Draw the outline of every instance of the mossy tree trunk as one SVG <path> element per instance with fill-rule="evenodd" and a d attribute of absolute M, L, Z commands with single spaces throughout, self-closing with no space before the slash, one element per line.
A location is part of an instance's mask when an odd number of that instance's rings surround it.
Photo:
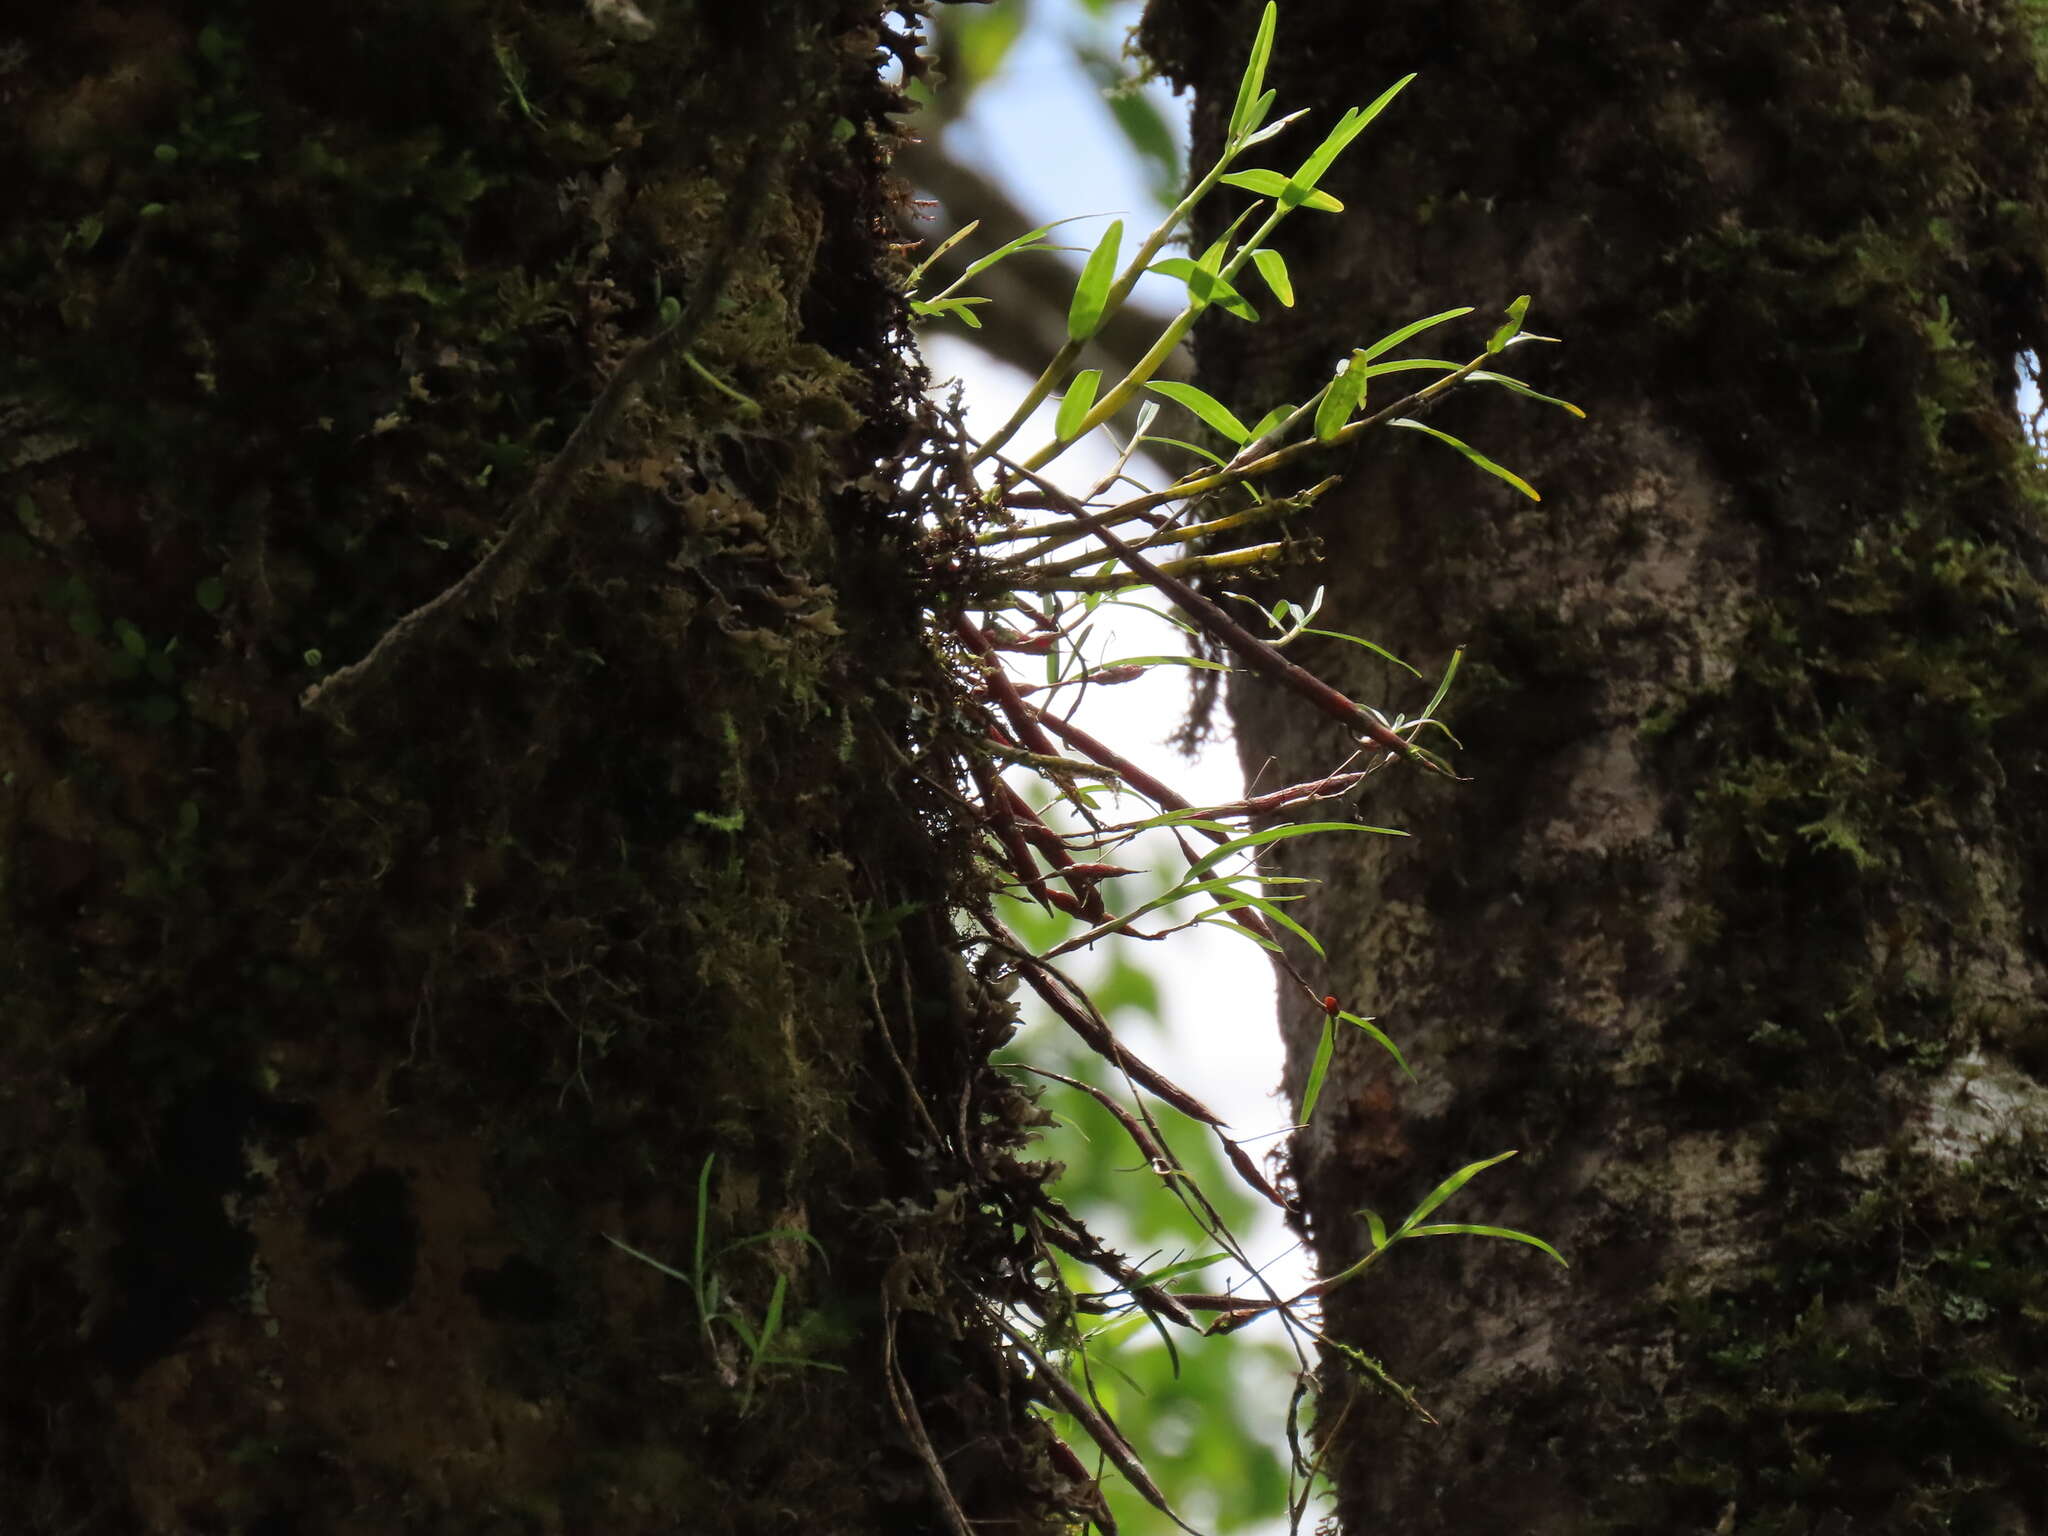
<path fill-rule="evenodd" d="M 173 2 L 22 10 L 0 32 L 0 475 L 0 922 L 0 1525 L 17 1532 L 889 1531 L 948 1528 L 927 1470 L 942 1461 L 966 1516 L 1040 1530 L 1062 1491 L 982 1335 L 972 1298 L 1009 1274 L 1009 1226 L 987 1214 L 1022 1108 L 983 1066 L 1004 1010 L 976 997 L 947 946 L 963 836 L 898 767 L 936 723 L 912 539 L 885 468 L 911 425 L 886 244 L 890 92 L 876 77 L 884 16 L 858 1 L 731 8 L 494 0 L 275 7 Z M 692 345 L 630 394 L 606 385 L 674 317 Z M 581 473 L 549 490 L 566 442 L 601 399 L 623 406 Z M 711 1251 L 774 1232 L 717 1258 L 700 1293 L 603 1240 L 612 1235 L 688 1274 L 700 1232 Z M 376 663 L 301 706 L 302 692 L 385 642 Z"/>
<path fill-rule="evenodd" d="M 1324 879 L 1304 915 L 1337 960 L 1331 988 L 1384 1019 L 1422 1074 L 1409 1088 L 1367 1047 L 1345 1052 L 1294 1163 L 1326 1266 L 1360 1255 L 1360 1205 L 1396 1216 L 1454 1166 L 1520 1147 L 1443 1214 L 1534 1229 L 1573 1258 L 1567 1274 L 1532 1251 L 1471 1239 L 1413 1244 L 1329 1310 L 1336 1330 L 1418 1387 L 1441 1429 L 1380 1403 L 1349 1418 L 1336 1451 L 1342 1517 L 1358 1532 L 2048 1531 L 2048 929 L 2048 624 L 2043 476 L 2016 413 L 2015 358 L 2042 348 L 2048 224 L 2048 102 L 2035 6 L 1911 0 L 1895 4 L 1297 0 L 1283 10 L 1272 84 L 1323 122 L 1412 69 L 1421 77 L 1328 184 L 1353 215 L 1288 227 L 1301 310 L 1212 326 L 1199 350 L 1202 381 L 1251 412 L 1306 395 L 1348 349 L 1434 310 L 1535 294 L 1532 327 L 1567 344 L 1511 351 L 1517 371 L 1590 411 L 1586 425 L 1506 397 L 1454 401 L 1434 418 L 1544 488 L 1535 506 L 1416 433 L 1369 441 L 1317 518 L 1327 617 L 1426 666 L 1472 647 L 1451 711 L 1470 785 L 1389 772 L 1365 810 L 1416 835 L 1298 855 L 1291 869 Z M 1256 7 L 1157 0 L 1151 44 L 1198 93 L 1197 157 L 1226 117 Z M 1342 744 L 1250 687 L 1234 701 L 1250 768 L 1277 751 L 1282 784 L 1321 768 Z M 1360 696 L 1415 710 L 1421 687 L 1328 642 L 1312 659 Z M 1287 1019 L 1297 1089 L 1319 1019 Z M 1424 349 L 1464 358 L 1485 330 Z"/>

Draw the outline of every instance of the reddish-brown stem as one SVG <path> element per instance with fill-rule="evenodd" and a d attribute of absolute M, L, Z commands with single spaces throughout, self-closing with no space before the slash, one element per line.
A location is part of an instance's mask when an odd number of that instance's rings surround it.
<path fill-rule="evenodd" d="M 1067 514 L 1101 539 L 1133 573 L 1171 599 L 1214 639 L 1242 658 L 1254 671 L 1303 698 L 1362 737 L 1389 751 L 1444 772 L 1413 744 L 1397 735 L 1361 706 L 1238 625 L 1222 608 L 1177 578 L 1165 572 L 1113 532 L 1105 522 L 1046 479 L 998 455 L 1005 468 L 1030 479 Z"/>

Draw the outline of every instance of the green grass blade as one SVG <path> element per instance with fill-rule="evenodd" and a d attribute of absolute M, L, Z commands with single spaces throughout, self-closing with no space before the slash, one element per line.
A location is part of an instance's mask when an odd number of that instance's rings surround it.
<path fill-rule="evenodd" d="M 1515 1149 L 1490 1158 L 1466 1165 L 1439 1184 L 1423 1202 L 1416 1207 L 1404 1221 L 1396 1236 L 1404 1235 L 1412 1231 L 1421 1220 L 1439 1207 L 1480 1172 L 1516 1155 Z"/>
<path fill-rule="evenodd" d="M 1335 639 L 1363 647 L 1387 661 L 1404 669 L 1419 678 L 1423 675 L 1419 670 L 1376 643 L 1357 636 L 1305 626 L 1300 632 L 1321 637 Z"/>
<path fill-rule="evenodd" d="M 1419 1081 L 1394 1041 L 1371 1020 L 1346 1012 L 1340 1012 L 1337 1016 L 1340 1020 L 1350 1023 L 1367 1034 L 1389 1053 L 1403 1072 L 1412 1081 Z"/>
<path fill-rule="evenodd" d="M 1151 391 L 1184 406 L 1209 426 L 1234 444 L 1241 444 L 1249 440 L 1250 432 L 1238 417 L 1219 401 L 1196 386 L 1179 382 L 1155 381 L 1145 386 Z"/>
<path fill-rule="evenodd" d="M 1569 1269 L 1569 1264 L 1557 1250 L 1545 1241 L 1532 1235 L 1511 1229 L 1475 1224 L 1440 1224 L 1408 1229 L 1401 1235 L 1408 1237 L 1447 1235 L 1480 1235 L 1516 1241 L 1538 1248 Z"/>
<path fill-rule="evenodd" d="M 1263 12 L 1232 111 L 1226 137 L 1228 141 L 1234 141 L 1254 127 L 1253 117 L 1264 88 L 1264 77 L 1271 55 L 1277 23 L 1277 5 L 1269 0 Z"/>
<path fill-rule="evenodd" d="M 1472 306 L 1464 306 L 1432 315 L 1405 325 L 1363 349 L 1365 358 L 1370 361 L 1418 334 L 1441 323 L 1472 313 Z"/>
<path fill-rule="evenodd" d="M 1087 259 L 1071 300 L 1068 321 L 1068 338 L 1073 341 L 1083 341 L 1093 336 L 1103 321 L 1107 296 L 1116 275 L 1123 229 L 1123 220 L 1114 220 L 1110 225 Z"/>
<path fill-rule="evenodd" d="M 1093 406 L 1102 376 L 1101 369 L 1088 369 L 1076 376 L 1063 399 L 1056 416 L 1055 433 L 1062 440 L 1072 437 L 1082 420 Z"/>
<path fill-rule="evenodd" d="M 1335 1037 L 1334 1020 L 1326 1016 L 1322 1035 L 1311 1066 L 1300 1109 L 1297 1115 L 1297 1124 L 1306 1124 L 1312 1115 L 1321 1092 L 1334 1051 Z"/>
<path fill-rule="evenodd" d="M 1500 385 L 1516 393 L 1538 401 L 1556 406 L 1581 419 L 1587 415 L 1584 410 L 1571 402 L 1539 392 L 1520 380 L 1481 369 L 1467 376 L 1472 382 L 1487 382 Z"/>
<path fill-rule="evenodd" d="M 1222 860 L 1247 849 L 1290 838 L 1316 833 L 1341 831 L 1374 833 L 1382 835 L 1407 836 L 1403 831 L 1351 822 L 1305 822 L 1276 825 L 1236 838 L 1210 851 L 1188 868 L 1188 878 L 1197 879 Z"/>
<path fill-rule="evenodd" d="M 1390 426 L 1421 431 L 1456 449 L 1478 467 L 1501 479 L 1535 501 L 1541 501 L 1541 495 L 1525 480 L 1452 435 L 1418 421 L 1406 417 L 1392 420 Z"/>

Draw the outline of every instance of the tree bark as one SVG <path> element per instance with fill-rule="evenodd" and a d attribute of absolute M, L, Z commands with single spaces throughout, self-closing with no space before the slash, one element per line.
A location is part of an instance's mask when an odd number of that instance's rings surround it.
<path fill-rule="evenodd" d="M 1342 840 L 1289 866 L 1323 880 L 1303 915 L 1336 960 L 1330 989 L 1380 1017 L 1418 1066 L 1410 1088 L 1368 1047 L 1348 1041 L 1293 1163 L 1326 1271 L 1363 1253 L 1362 1205 L 1396 1219 L 1455 1166 L 1514 1147 L 1523 1155 L 1471 1184 L 1437 1219 L 1505 1223 L 1553 1239 L 1576 1267 L 1472 1237 L 1411 1243 L 1328 1306 L 1334 1331 L 1419 1388 L 1440 1429 L 1382 1399 L 1353 1411 L 1334 1440 L 1340 1515 L 1350 1530 L 1493 1532 L 2048 1531 L 2048 1253 L 2048 936 L 2042 927 L 2048 631 L 2042 471 L 2015 412 L 2015 359 L 2043 348 L 2048 104 L 2034 7 L 1928 0 L 1893 5 L 1305 0 L 1284 9 L 1270 84 L 1322 126 L 1411 69 L 1421 77 L 1323 184 L 1353 210 L 1344 221 L 1297 214 L 1282 243 L 1305 302 L 1249 328 L 1219 317 L 1199 339 L 1198 377 L 1247 416 L 1311 392 L 1340 357 L 1414 317 L 1473 302 L 1480 327 L 1421 351 L 1469 356 L 1516 293 L 1535 294 L 1531 325 L 1566 345 L 1510 351 L 1511 370 L 1589 410 L 1583 425 L 1509 397 L 1458 398 L 1433 418 L 1545 490 L 1535 506 L 1416 433 L 1369 440 L 1316 520 L 1326 617 L 1428 667 L 1471 645 L 1449 712 L 1472 784 L 1390 773 L 1364 809 L 1414 838 Z M 1156 0 L 1148 45 L 1197 95 L 1195 163 L 1218 146 L 1258 7 Z M 1332 734 L 1250 686 L 1231 696 L 1248 769 L 1288 783 L 1327 763 Z M 1352 693 L 1415 711 L 1422 686 L 1332 643 L 1302 654 Z M 1285 1022 L 1297 1092 L 1321 1021 L 1298 1008 Z M 1290 171 L 1309 147 L 1289 138 L 1263 162 Z M 1327 1362 L 1331 1404 L 1351 1391 Z"/>
<path fill-rule="evenodd" d="M 999 1191 L 1027 1108 L 984 1064 L 1009 1010 L 977 993 L 950 950 L 967 831 L 900 766 L 939 728 L 912 527 L 883 471 L 912 430 L 884 173 L 900 98 L 877 80 L 878 7 L 780 2 L 738 13 L 686 5 L 320 2 L 294 8 L 117 3 L 19 14 L 0 41 L 0 493 L 0 876 L 0 1523 L 17 1532 L 709 1532 L 1051 1529 L 1067 1497 L 975 1302 L 1018 1271 Z"/>

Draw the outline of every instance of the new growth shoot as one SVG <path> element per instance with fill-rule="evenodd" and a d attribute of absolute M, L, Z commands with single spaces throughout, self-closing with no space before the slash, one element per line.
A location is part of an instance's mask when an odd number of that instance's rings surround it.
<path fill-rule="evenodd" d="M 1505 353 L 1543 338 L 1524 329 L 1530 298 L 1514 298 L 1477 352 L 1461 360 L 1406 354 L 1409 344 L 1474 312 L 1466 306 L 1423 317 L 1347 347 L 1320 388 L 1303 401 L 1228 403 L 1195 386 L 1157 377 L 1196 322 L 1257 324 L 1262 303 L 1296 304 L 1295 280 L 1271 239 L 1289 216 L 1343 213 L 1323 184 L 1342 156 L 1415 78 L 1403 76 L 1275 168 L 1256 164 L 1308 115 L 1272 116 L 1277 94 L 1264 83 L 1278 16 L 1266 5 L 1217 158 L 1126 257 L 1124 222 L 1112 221 L 1089 250 L 1068 306 L 1066 336 L 1008 420 L 980 442 L 935 407 L 909 492 L 927 533 L 934 627 L 958 680 L 958 767 L 928 757 L 913 766 L 937 792 L 969 808 L 982 833 L 991 891 L 1072 919 L 1071 935 L 1038 950 L 1023 943 L 991 898 L 967 914 L 989 984 L 1022 983 L 1106 1062 L 1127 1096 L 1063 1078 L 1101 1102 L 1219 1250 L 1259 1273 L 1195 1181 L 1185 1175 L 1149 1105 L 1161 1100 L 1208 1128 L 1247 1185 L 1283 1210 L 1288 1203 L 1214 1112 L 1128 1048 L 1059 960 L 1112 938 L 1152 939 L 1193 924 L 1218 925 L 1262 947 L 1325 1022 L 1297 1119 L 1314 1114 L 1341 1039 L 1362 1037 L 1409 1071 L 1393 1037 L 1325 991 L 1323 945 L 1287 909 L 1300 893 L 1268 862 L 1297 838 L 1402 835 L 1358 820 L 1341 803 L 1389 765 L 1455 777 L 1440 748 L 1455 742 L 1440 717 L 1459 670 L 1455 651 L 1423 706 L 1409 713 L 1356 701 L 1288 655 L 1303 634 L 1345 640 L 1421 676 L 1370 640 L 1317 626 L 1323 598 L 1264 606 L 1228 591 L 1229 581 L 1282 564 L 1286 538 L 1337 480 L 1311 478 L 1331 450 L 1388 429 L 1422 433 L 1534 500 L 1528 481 L 1422 417 L 1454 391 L 1493 387 L 1582 415 L 1496 368 Z M 1031 1212 L 1029 1231 L 1052 1289 L 1026 1335 L 1015 1314 L 995 1319 L 1036 1379 L 1150 1503 L 1173 1514 L 1087 1381 L 1077 1387 L 1040 1348 L 1077 1349 L 1077 1316 L 1141 1309 L 1158 1328 L 1227 1333 L 1262 1315 L 1278 1317 L 1293 1343 L 1307 1394 L 1313 1345 L 1348 1360 L 1414 1407 L 1413 1397 L 1352 1346 L 1324 1337 L 1318 1303 L 1404 1239 L 1457 1233 L 1510 1239 L 1558 1257 L 1542 1240 L 1509 1229 L 1423 1220 L 1504 1152 L 1451 1174 L 1393 1231 L 1367 1211 L 1368 1257 L 1287 1297 L 1267 1288 L 1226 1295 L 1183 1289 L 1195 1266 L 1144 1273 L 1053 1201 Z M 1156 665 L 1189 663 L 1257 675 L 1341 726 L 1355 748 L 1320 776 L 1226 804 L 1199 806 L 1073 722 L 1074 704 L 1089 687 L 1122 685 Z M 1090 345 L 1148 272 L 1180 282 L 1184 302 L 1150 347 L 1116 377 L 1090 362 Z M 1194 656 L 1095 662 L 1085 647 L 1091 618 L 1107 602 L 1155 604 L 1193 642 Z M 924 297 L 918 286 L 939 256 L 975 230 L 952 235 L 909 275 L 906 291 L 919 318 L 981 326 L 971 280 L 998 262 L 1049 246 L 1054 224 L 1027 232 L 976 259 L 950 287 Z M 1104 885 L 1128 872 L 1134 838 L 1163 829 L 1178 853 L 1161 895 L 1113 904 Z M 1084 494 L 1069 493 L 1045 474 L 1076 444 L 1130 417 L 1110 473 Z M 1219 236 L 1191 256 L 1164 254 L 1210 199 L 1250 194 Z M 1133 477 L 1139 449 L 1189 467 L 1156 488 Z M 1051 438 L 1021 450 L 1014 446 L 1038 406 L 1059 399 Z M 1060 1280 L 1059 1255 L 1100 1273 L 1105 1288 L 1076 1294 Z M 1293 1519 L 1305 1513 L 1316 1464 L 1296 1451 Z M 1031 773 L 1064 815 L 1041 812 L 1007 775 Z"/>

